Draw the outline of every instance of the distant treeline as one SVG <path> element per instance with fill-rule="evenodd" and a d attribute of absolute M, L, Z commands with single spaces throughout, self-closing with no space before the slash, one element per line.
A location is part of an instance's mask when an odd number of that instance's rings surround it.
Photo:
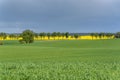
<path fill-rule="evenodd" d="M 91 35 L 89 36 L 98 37 L 96 36 L 102 37 L 106 36 L 109 37 L 114 36 L 116 38 L 120 38 L 120 32 L 114 33 L 107 33 L 103 32 L 99 33 L 76 33 L 62 32 L 63 33 L 59 32 L 53 32 L 51 33 L 47 32 L 49 33 L 44 32 L 36 33 L 34 31 L 34 37 L 37 37 L 35 38 L 39 37 L 43 37 L 47 36 L 48 38 L 51 37 L 57 37 L 55 36 L 59 37 L 63 37 L 61 36 L 68 38 L 66 37 L 72 36 L 76 38 L 78 38 L 80 36 Z M 21 33 L 9 33 L 9 34 L 4 32 L 0 32 L 0 38 L 2 39 L 6 39 L 7 37 L 12 38 L 17 38 L 21 37 Z"/>

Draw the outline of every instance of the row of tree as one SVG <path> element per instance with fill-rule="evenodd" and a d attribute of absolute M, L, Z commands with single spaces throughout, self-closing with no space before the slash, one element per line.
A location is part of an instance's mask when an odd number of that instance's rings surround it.
<path fill-rule="evenodd" d="M 46 37 L 45 36 L 49 37 L 47 38 L 50 39 L 50 37 L 62 37 L 65 38 L 63 37 L 69 38 L 67 37 L 71 36 L 75 38 L 77 38 L 82 35 L 78 34 L 80 33 L 76 33 L 70 34 L 69 32 L 63 33 L 58 32 L 48 33 L 43 32 L 39 33 L 35 33 L 32 31 L 34 35 L 35 38 L 41 37 L 42 38 Z M 115 35 L 116 38 L 120 38 L 120 32 L 119 32 L 115 34 L 111 33 L 89 33 L 89 35 L 93 36 L 91 37 L 96 37 L 97 39 L 97 37 L 101 38 L 106 36 L 110 38 L 111 36 Z M 0 38 L 2 39 L 6 39 L 8 35 L 10 39 L 11 38 L 12 39 L 13 38 L 17 38 L 21 37 L 21 34 L 16 33 L 18 34 L 13 33 L 15 34 L 7 34 L 2 32 L 1 34 L 0 32 Z M 29 31 L 31 31 L 30 29 Z"/>
<path fill-rule="evenodd" d="M 42 40 L 45 36 L 47 36 L 49 40 L 51 36 L 52 37 L 55 39 L 55 37 L 59 37 L 57 38 L 61 37 L 64 38 L 64 37 L 68 38 L 70 36 L 75 38 L 77 38 L 75 39 L 80 38 L 78 37 L 82 35 L 79 33 L 74 33 L 72 34 L 68 32 L 62 33 L 58 32 L 48 33 L 43 32 L 39 33 L 34 33 L 34 32 L 30 30 L 26 30 L 24 31 L 20 34 L 16 33 L 18 34 L 11 34 L 3 33 L 5 32 L 0 33 L 0 38 L 2 39 L 6 39 L 8 35 L 10 39 L 11 38 L 12 39 L 13 38 L 17 38 L 22 37 L 22 41 L 21 39 L 20 42 L 31 43 L 34 41 L 34 36 L 36 38 L 41 37 Z M 120 32 L 116 32 L 118 33 L 113 34 L 115 33 L 90 33 L 88 34 L 92 36 L 92 38 L 96 37 L 96 38 L 100 37 L 98 38 L 102 38 L 106 36 L 106 37 L 111 38 L 113 36 L 115 36 L 115 38 L 120 38 Z"/>
<path fill-rule="evenodd" d="M 24 30 L 31 33 L 35 36 L 33 37 L 38 38 L 38 37 L 45 38 L 43 37 L 47 36 L 49 40 L 50 37 L 58 37 L 56 36 L 60 37 L 64 37 L 68 38 L 70 34 L 68 33 L 70 32 L 62 33 L 58 32 L 48 33 L 43 32 L 39 33 L 34 33 L 33 31 L 29 30 Z M 7 36 L 12 39 L 13 38 L 17 38 L 22 37 L 23 33 L 19 34 L 18 33 L 16 34 L 17 33 L 12 34 L 8 34 L 3 32 L 0 33 L 0 38 L 4 40 L 5 38 L 6 40 Z M 76 33 L 75 36 L 77 35 Z M 23 32 L 24 32 L 24 31 L 23 30 Z"/>
<path fill-rule="evenodd" d="M 100 32 L 102 33 L 91 33 L 89 34 L 93 37 L 92 38 L 94 37 L 99 38 L 97 37 L 101 38 L 104 38 L 105 36 L 109 38 L 110 38 L 115 35 L 117 34 L 111 33 L 106 33 Z"/>
<path fill-rule="evenodd" d="M 20 34 L 15 34 L 17 33 L 12 34 L 8 34 L 3 32 L 0 33 L 0 38 L 4 40 L 5 38 L 6 40 L 7 36 L 12 39 L 13 38 L 19 38 L 20 36 Z"/>
<path fill-rule="evenodd" d="M 56 32 L 51 33 L 47 33 L 43 32 L 38 34 L 39 33 L 34 33 L 34 32 L 30 30 L 26 30 L 22 32 L 24 33 L 21 34 L 21 37 L 24 39 L 21 41 L 25 41 L 25 43 L 32 43 L 34 41 L 34 37 L 38 38 L 40 36 L 42 38 L 46 37 L 45 36 L 49 37 L 47 38 L 50 39 L 50 37 L 54 37 L 55 40 L 55 37 L 59 37 L 57 38 L 62 37 L 64 38 L 64 37 L 68 38 L 70 34 L 70 36 L 76 38 L 77 39 L 80 35 L 81 34 L 75 33 L 72 35 L 68 32 L 64 33 Z M 91 35 L 93 39 L 93 37 L 99 38 L 97 37 L 101 38 L 107 36 L 105 37 L 111 38 L 113 36 L 118 34 L 117 32 L 116 34 L 110 33 L 92 33 L 88 34 Z M 120 35 L 119 36 L 120 38 Z"/>
<path fill-rule="evenodd" d="M 68 38 L 70 34 L 68 33 L 70 32 L 62 33 L 58 32 L 48 33 L 43 32 L 41 33 L 35 33 L 35 37 L 38 38 L 39 37 L 44 38 L 45 36 L 49 37 L 47 38 L 50 39 L 50 37 L 55 37 L 53 38 L 57 37 L 59 38 L 60 37 L 64 37 Z"/>

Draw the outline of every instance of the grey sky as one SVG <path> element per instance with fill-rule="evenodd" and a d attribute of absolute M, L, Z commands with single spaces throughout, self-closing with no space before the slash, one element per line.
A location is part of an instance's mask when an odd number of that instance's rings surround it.
<path fill-rule="evenodd" d="M 58 31 L 63 32 L 67 32 L 65 31 L 72 32 L 115 32 L 119 31 L 120 21 L 120 5 L 119 7 L 120 1 L 118 0 L 0 0 L 0 32 L 20 32 L 25 29 L 31 29 L 37 32 L 44 32 L 42 31 L 49 32 Z"/>

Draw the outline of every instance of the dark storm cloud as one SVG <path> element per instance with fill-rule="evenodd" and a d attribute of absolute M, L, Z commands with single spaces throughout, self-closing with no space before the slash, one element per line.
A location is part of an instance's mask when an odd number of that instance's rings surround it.
<path fill-rule="evenodd" d="M 116 29 L 113 29 L 113 26 L 119 27 L 120 15 L 119 17 L 120 12 L 119 8 L 120 8 L 119 4 L 120 2 L 119 0 L 0 0 L 0 27 L 5 31 L 9 31 L 10 28 L 13 28 L 13 30 L 18 29 L 22 30 L 25 29 L 29 28 L 39 32 L 40 31 L 60 31 L 65 32 L 63 31 L 78 32 L 82 32 L 103 31 L 107 30 L 108 31 L 116 31 Z M 109 28 L 108 30 L 106 29 Z"/>

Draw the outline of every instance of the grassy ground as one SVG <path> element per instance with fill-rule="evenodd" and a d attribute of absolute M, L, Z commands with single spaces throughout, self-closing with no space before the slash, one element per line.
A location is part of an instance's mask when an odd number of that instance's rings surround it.
<path fill-rule="evenodd" d="M 21 44 L 20 45 L 18 41 L 4 41 L 4 45 L 0 47 L 0 80 L 120 80 L 120 39 L 115 39 L 117 40 L 78 40 L 72 41 L 67 40 L 61 41 L 35 41 L 35 43 L 31 44 Z"/>

